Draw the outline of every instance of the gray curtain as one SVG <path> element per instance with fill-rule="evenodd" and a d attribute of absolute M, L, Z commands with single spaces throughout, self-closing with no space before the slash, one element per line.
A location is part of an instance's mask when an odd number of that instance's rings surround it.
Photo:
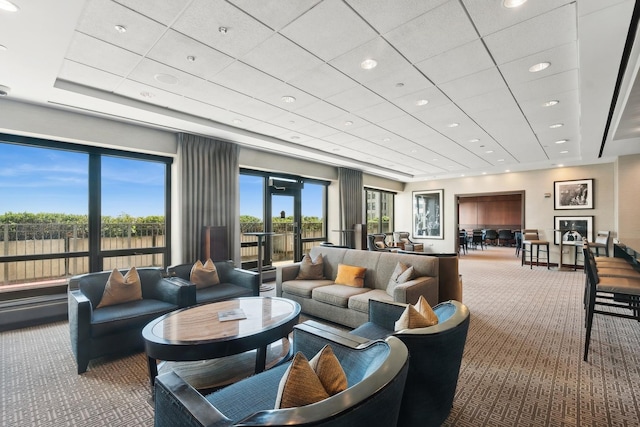
<path fill-rule="evenodd" d="M 181 192 L 180 198 L 182 238 L 182 262 L 193 262 L 201 255 L 202 226 L 226 226 L 229 253 L 238 266 L 240 261 L 239 188 L 239 149 L 238 145 L 204 137 L 181 133 L 178 138 L 179 169 L 178 173 Z"/>
<path fill-rule="evenodd" d="M 354 225 L 363 223 L 363 182 L 362 171 L 360 171 L 344 168 L 338 168 L 339 192 L 340 218 L 340 226 L 342 230 L 350 230 L 354 229 Z M 345 244 L 352 248 L 355 248 L 355 232 L 344 233 Z"/>

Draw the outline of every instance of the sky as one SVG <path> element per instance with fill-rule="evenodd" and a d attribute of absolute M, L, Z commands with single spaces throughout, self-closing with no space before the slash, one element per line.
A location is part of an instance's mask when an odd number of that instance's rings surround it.
<path fill-rule="evenodd" d="M 0 214 L 10 212 L 88 214 L 88 154 L 4 143 L 0 143 Z M 165 167 L 163 163 L 103 156 L 102 169 L 102 214 L 108 216 L 130 215 L 136 217 L 164 215 L 164 181 Z M 241 214 L 262 217 L 262 177 L 241 175 L 240 186 L 241 202 Z M 303 215 L 322 217 L 322 185 L 307 185 L 303 191 Z M 287 217 L 293 214 L 292 197 L 278 197 L 273 199 L 273 211 L 277 217 L 283 209 Z"/>

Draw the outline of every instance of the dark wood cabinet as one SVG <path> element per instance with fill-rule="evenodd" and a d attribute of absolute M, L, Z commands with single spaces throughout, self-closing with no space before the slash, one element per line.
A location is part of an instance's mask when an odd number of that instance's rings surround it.
<path fill-rule="evenodd" d="M 210 258 L 214 261 L 225 261 L 230 259 L 227 231 L 227 226 L 204 226 L 202 230 L 202 249 L 200 258 L 203 262 Z"/>

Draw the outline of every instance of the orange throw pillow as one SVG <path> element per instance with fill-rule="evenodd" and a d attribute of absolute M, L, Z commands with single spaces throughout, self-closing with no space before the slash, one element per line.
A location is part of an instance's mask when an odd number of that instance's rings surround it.
<path fill-rule="evenodd" d="M 364 287 L 364 280 L 366 271 L 365 267 L 352 266 L 343 264 L 339 264 L 338 269 L 337 276 L 334 283 L 356 287 Z"/>

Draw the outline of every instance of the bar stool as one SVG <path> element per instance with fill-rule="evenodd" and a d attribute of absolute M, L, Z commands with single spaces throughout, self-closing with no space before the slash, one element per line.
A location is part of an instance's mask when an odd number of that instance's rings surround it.
<path fill-rule="evenodd" d="M 610 231 L 598 231 L 594 242 L 589 244 L 589 248 L 595 249 L 596 256 L 600 256 L 599 249 L 604 249 L 606 257 L 609 257 L 609 251 Z"/>
<path fill-rule="evenodd" d="M 539 240 L 538 229 L 526 229 L 522 231 L 522 254 L 521 265 L 524 265 L 525 260 L 527 252 L 527 245 L 529 245 L 530 264 L 530 268 L 532 269 L 533 263 L 533 251 L 535 245 L 536 251 L 536 266 L 540 265 L 539 264 L 540 256 L 540 246 L 544 246 L 546 249 L 546 257 L 547 269 L 549 269 L 549 242 L 545 240 Z"/>

